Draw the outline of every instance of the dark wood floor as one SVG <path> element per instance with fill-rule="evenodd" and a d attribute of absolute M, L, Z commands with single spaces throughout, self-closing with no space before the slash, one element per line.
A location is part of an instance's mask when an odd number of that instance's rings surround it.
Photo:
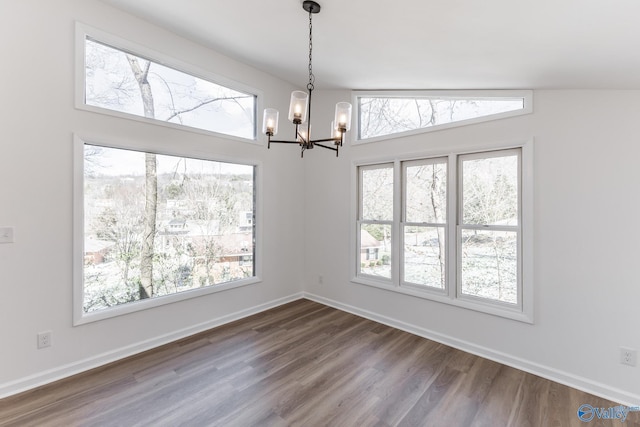
<path fill-rule="evenodd" d="M 0 425 L 5 426 L 322 426 L 612 426 L 640 426 L 640 413 L 630 413 L 625 425 L 616 420 L 580 422 L 576 411 L 583 402 L 606 409 L 616 404 L 538 377 L 308 300 L 300 300 L 79 375 L 30 391 L 0 400 Z"/>

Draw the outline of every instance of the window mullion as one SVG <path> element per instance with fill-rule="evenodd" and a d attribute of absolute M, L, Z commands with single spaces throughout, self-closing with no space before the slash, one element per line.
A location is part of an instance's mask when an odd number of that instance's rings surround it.
<path fill-rule="evenodd" d="M 458 201 L 457 197 L 458 187 L 457 156 L 452 154 L 448 156 L 447 179 L 447 236 L 445 241 L 446 251 L 446 256 L 447 276 L 445 285 L 447 293 L 450 299 L 455 299 L 458 292 L 458 269 L 459 263 L 457 254 L 459 244 L 457 228 L 458 216 Z"/>
<path fill-rule="evenodd" d="M 394 286 L 399 287 L 401 274 L 402 264 L 404 261 L 404 254 L 401 250 L 404 244 L 404 239 L 402 233 L 402 222 L 404 219 L 403 207 L 404 199 L 404 189 L 405 185 L 400 161 L 396 160 L 393 165 L 394 171 L 393 201 L 394 205 L 393 213 L 392 236 L 392 256 L 391 269 L 392 282 Z"/>

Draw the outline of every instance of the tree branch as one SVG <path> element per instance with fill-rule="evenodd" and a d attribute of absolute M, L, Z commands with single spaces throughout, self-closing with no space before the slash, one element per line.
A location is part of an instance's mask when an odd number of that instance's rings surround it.
<path fill-rule="evenodd" d="M 165 121 L 169 121 L 179 115 L 193 111 L 203 106 L 217 101 L 230 100 L 235 100 L 237 103 L 237 99 L 248 98 L 251 96 L 243 96 L 241 97 L 227 97 L 215 98 L 208 100 L 202 101 L 194 106 L 180 111 L 175 112 L 166 118 Z"/>

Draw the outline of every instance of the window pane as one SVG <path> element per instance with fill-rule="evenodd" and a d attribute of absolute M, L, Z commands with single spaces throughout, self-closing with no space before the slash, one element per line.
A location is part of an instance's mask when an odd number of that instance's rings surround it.
<path fill-rule="evenodd" d="M 148 118 L 255 140 L 255 95 L 240 92 L 165 66 L 89 39 L 85 41 L 85 104 Z"/>
<path fill-rule="evenodd" d="M 85 144 L 84 160 L 84 313 L 148 298 L 152 298 L 241 279 L 254 276 L 254 167 L 189 158 L 161 155 Z M 155 200 L 155 208 L 146 208 L 149 200 Z M 144 259 L 145 252 L 150 260 L 150 268 Z M 147 277 L 152 280 L 145 286 Z"/>
<path fill-rule="evenodd" d="M 410 283 L 444 289 L 445 285 L 445 227 L 404 227 L 404 281 Z"/>
<path fill-rule="evenodd" d="M 361 168 L 362 189 L 361 202 L 362 209 L 361 218 L 367 220 L 372 220 L 393 221 L 393 167 L 372 168 Z"/>
<path fill-rule="evenodd" d="M 365 139 L 429 127 L 517 110 L 524 110 L 524 97 L 486 99 L 453 98 L 441 99 L 430 97 L 414 97 L 359 97 L 359 139 Z"/>
<path fill-rule="evenodd" d="M 461 288 L 463 294 L 475 296 L 513 304 L 517 304 L 517 232 L 473 230 L 462 230 L 461 271 Z"/>
<path fill-rule="evenodd" d="M 391 225 L 375 224 L 362 224 L 360 231 L 360 246 L 359 250 L 360 256 L 360 273 L 387 278 L 391 279 Z"/>
<path fill-rule="evenodd" d="M 518 226 L 518 155 L 512 155 L 507 156 L 465 160 L 462 162 L 463 174 L 463 224 L 503 225 Z"/>
<path fill-rule="evenodd" d="M 406 179 L 405 208 L 406 222 L 419 223 L 446 223 L 446 200 L 447 170 L 446 163 L 434 163 L 436 164 L 412 165 L 406 167 L 405 172 Z"/>

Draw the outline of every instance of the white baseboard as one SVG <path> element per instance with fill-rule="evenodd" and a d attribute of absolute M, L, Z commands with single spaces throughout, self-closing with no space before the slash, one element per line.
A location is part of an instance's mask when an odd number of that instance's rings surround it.
<path fill-rule="evenodd" d="M 627 406 L 637 406 L 640 402 L 640 396 L 595 381 L 520 358 L 448 336 L 353 306 L 310 293 L 301 292 L 217 318 L 186 328 L 92 357 L 0 385 L 0 399 L 119 360 L 180 339 L 265 311 L 296 300 L 304 298 L 390 326 L 458 349 L 568 386 Z"/>
<path fill-rule="evenodd" d="M 236 312 L 179 330 L 111 351 L 99 355 L 25 377 L 8 383 L 0 384 L 0 399 L 25 391 L 113 362 L 201 332 L 259 313 L 296 300 L 303 298 L 303 293 L 298 293 L 278 299 L 253 307 Z"/>
<path fill-rule="evenodd" d="M 306 292 L 302 295 L 307 299 L 381 323 L 445 345 L 509 366 L 538 376 L 603 398 L 624 405 L 632 407 L 640 404 L 640 396 L 579 376 L 517 357 L 445 335 L 353 306 L 349 305 L 317 295 Z"/>

